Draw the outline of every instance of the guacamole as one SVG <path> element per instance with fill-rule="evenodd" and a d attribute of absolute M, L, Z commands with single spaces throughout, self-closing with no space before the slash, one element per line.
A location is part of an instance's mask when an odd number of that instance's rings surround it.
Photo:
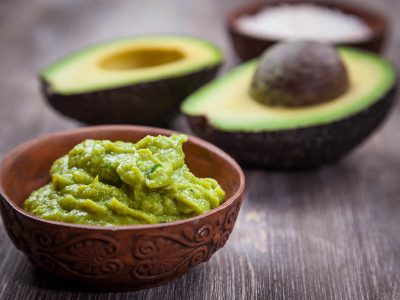
<path fill-rule="evenodd" d="M 224 201 L 225 193 L 216 180 L 209 178 L 198 178 L 190 171 L 185 163 L 182 145 L 187 139 L 187 135 L 174 135 L 170 136 L 147 136 L 136 143 L 118 141 L 114 142 L 107 140 L 86 140 L 76 146 L 66 155 L 56 160 L 50 170 L 51 182 L 35 191 L 30 196 L 24 203 L 24 208 L 29 212 L 43 219 L 89 225 L 106 225 L 149 224 L 176 221 L 202 214 L 218 206 Z"/>

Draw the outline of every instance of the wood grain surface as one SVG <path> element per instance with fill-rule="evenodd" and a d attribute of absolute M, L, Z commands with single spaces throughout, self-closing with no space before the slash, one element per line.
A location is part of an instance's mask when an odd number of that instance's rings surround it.
<path fill-rule="evenodd" d="M 182 277 L 163 286 L 146 291 L 117 293 L 98 293 L 43 273 L 32 267 L 26 258 L 16 250 L 0 224 L 0 299 L 400 299 L 400 109 L 398 104 L 383 128 L 349 156 L 337 164 L 306 172 L 270 172 L 259 169 L 246 169 L 248 187 L 245 202 L 234 231 L 227 245 L 214 256 L 209 263 L 201 265 Z M 69 1 L 43 0 L 27 1 L 1 0 L 0 8 L 0 157 L 24 140 L 52 132 L 84 125 L 62 118 L 46 106 L 41 97 L 36 75 L 38 70 L 62 55 L 91 43 L 124 36 L 153 33 L 183 33 L 203 37 L 219 45 L 226 54 L 225 72 L 238 63 L 230 46 L 224 27 L 224 15 L 243 1 L 185 0 L 156 1 L 124 0 Z M 386 54 L 400 67 L 400 0 L 359 0 L 360 5 L 369 6 L 388 15 L 393 20 L 391 37 Z M 184 121 L 178 118 L 174 125 L 175 130 L 188 131 Z"/>

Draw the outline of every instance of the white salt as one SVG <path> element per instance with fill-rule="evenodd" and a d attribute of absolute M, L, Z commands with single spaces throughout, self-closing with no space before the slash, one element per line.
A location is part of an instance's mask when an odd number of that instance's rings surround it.
<path fill-rule="evenodd" d="M 316 40 L 331 43 L 357 42 L 366 40 L 371 37 L 372 32 L 369 26 L 362 20 L 356 16 L 332 9 L 326 7 L 309 4 L 287 4 L 274 7 L 268 7 L 254 15 L 249 15 L 238 18 L 237 23 L 237 28 L 242 32 L 259 38 L 263 38 L 281 40 L 297 40 L 301 39 L 310 40 Z"/>

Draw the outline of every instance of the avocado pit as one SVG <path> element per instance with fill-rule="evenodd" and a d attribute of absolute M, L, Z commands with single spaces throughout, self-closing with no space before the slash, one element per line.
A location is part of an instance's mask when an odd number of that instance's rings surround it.
<path fill-rule="evenodd" d="M 340 96 L 346 92 L 349 86 L 349 80 L 347 71 L 345 66 L 335 49 L 331 46 L 322 43 L 310 41 L 283 42 L 267 50 L 263 55 L 256 71 L 253 77 L 249 91 L 250 96 L 260 103 L 271 106 L 298 107 L 313 105 L 323 103 L 334 99 Z"/>

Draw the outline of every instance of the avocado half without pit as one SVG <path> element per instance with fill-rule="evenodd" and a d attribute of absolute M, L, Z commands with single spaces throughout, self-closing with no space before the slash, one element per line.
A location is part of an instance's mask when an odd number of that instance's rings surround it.
<path fill-rule="evenodd" d="M 40 75 L 43 93 L 50 104 L 59 112 L 74 119 L 91 124 L 114 123 L 123 123 L 147 125 L 166 125 L 174 115 L 178 112 L 181 101 L 198 88 L 213 79 L 222 61 L 222 53 L 217 47 L 203 40 L 195 38 L 182 36 L 152 36 L 119 40 L 97 45 L 79 51 L 61 59 L 43 70 Z"/>
<path fill-rule="evenodd" d="M 200 89 L 189 97 L 182 103 L 181 110 L 186 116 L 193 131 L 198 135 L 220 146 L 243 163 L 272 168 L 287 169 L 315 167 L 336 160 L 361 143 L 383 121 L 389 110 L 394 97 L 396 84 L 396 73 L 393 65 L 379 56 L 363 50 L 342 47 L 336 50 L 330 46 L 314 42 L 297 41 L 278 44 L 265 52 L 260 60 L 253 60 L 238 67 L 226 75 Z"/>

